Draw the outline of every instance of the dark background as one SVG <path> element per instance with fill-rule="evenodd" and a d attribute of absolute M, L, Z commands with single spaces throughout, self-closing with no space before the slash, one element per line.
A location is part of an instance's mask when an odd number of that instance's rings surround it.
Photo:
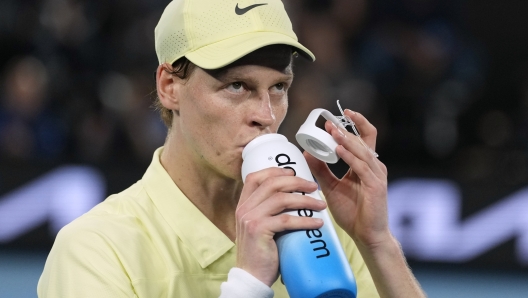
<path fill-rule="evenodd" d="M 462 220 L 493 204 L 502 198 L 528 185 L 528 27 L 528 1 L 452 0 L 284 0 L 300 41 L 315 53 L 317 61 L 311 64 L 298 58 L 295 62 L 296 78 L 290 94 L 290 111 L 280 131 L 291 139 L 312 108 L 325 108 L 337 115 L 336 99 L 342 106 L 363 113 L 378 128 L 379 136 L 376 150 L 389 170 L 389 182 L 404 177 L 440 178 L 454 181 L 461 188 L 463 199 Z M 108 194 L 120 191 L 139 179 L 148 165 L 154 149 L 162 145 L 166 131 L 156 112 L 151 107 L 155 94 L 154 71 L 158 65 L 154 49 L 153 30 L 168 1 L 150 0 L 109 0 L 105 1 L 63 0 L 3 0 L 0 4 L 0 194 L 5 194 L 60 165 L 79 164 L 92 166 L 100 170 L 106 180 Z M 527 270 L 518 264 L 514 256 L 514 238 L 462 266 Z M 49 249 L 53 241 L 47 226 L 42 226 L 15 240 L 1 245 L 1 249 Z M 344 173 L 343 163 L 332 167 L 336 173 Z"/>

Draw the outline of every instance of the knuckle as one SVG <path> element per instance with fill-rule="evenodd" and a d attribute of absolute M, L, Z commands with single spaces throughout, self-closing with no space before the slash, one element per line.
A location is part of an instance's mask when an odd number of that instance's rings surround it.
<path fill-rule="evenodd" d="M 278 180 L 274 177 L 270 177 L 266 178 L 262 183 L 261 186 L 268 188 L 272 187 L 276 182 Z"/>
<path fill-rule="evenodd" d="M 274 194 L 270 199 L 278 203 L 282 203 L 288 200 L 288 196 L 287 193 L 282 192 L 278 192 Z"/>
<path fill-rule="evenodd" d="M 296 181 L 294 180 L 289 180 L 297 177 L 277 176 L 271 176 L 273 177 L 269 177 L 261 184 L 267 188 L 273 189 L 277 190 L 283 187 L 285 179 L 290 182 L 288 184 L 290 184 L 295 183 L 290 181 Z"/>
<path fill-rule="evenodd" d="M 382 162 L 380 166 L 382 171 L 385 175 L 386 177 L 388 174 L 388 170 L 386 166 L 386 164 L 385 166 Z"/>
<path fill-rule="evenodd" d="M 246 177 L 246 183 L 245 181 L 246 185 L 248 183 L 253 183 L 257 181 L 258 174 L 255 172 L 251 172 L 253 173 L 249 173 Z"/>
<path fill-rule="evenodd" d="M 295 201 L 292 197 L 290 193 L 286 193 L 281 192 L 277 193 L 271 198 L 269 199 L 273 200 L 273 204 L 277 206 L 280 209 L 284 211 L 284 210 L 295 207 Z"/>
<path fill-rule="evenodd" d="M 242 223 L 245 229 L 248 233 L 253 234 L 258 233 L 259 229 L 260 231 L 260 226 L 257 220 L 251 220 L 247 219 L 249 220 L 243 220 Z"/>
<path fill-rule="evenodd" d="M 277 216 L 277 217 L 279 221 L 282 226 L 287 226 L 291 223 L 292 219 L 292 217 L 290 215 L 286 214 L 281 214 Z"/>
<path fill-rule="evenodd" d="M 377 158 L 372 154 L 366 150 L 365 150 L 364 154 L 366 162 L 370 164 L 371 163 L 375 163 Z"/>
<path fill-rule="evenodd" d="M 245 210 L 244 212 L 243 208 L 237 208 L 235 212 L 235 217 L 238 222 L 240 222 L 243 218 L 245 214 Z"/>
<path fill-rule="evenodd" d="M 364 162 L 361 162 L 358 166 L 360 171 L 363 172 L 365 172 L 369 170 L 370 168 L 368 164 Z"/>

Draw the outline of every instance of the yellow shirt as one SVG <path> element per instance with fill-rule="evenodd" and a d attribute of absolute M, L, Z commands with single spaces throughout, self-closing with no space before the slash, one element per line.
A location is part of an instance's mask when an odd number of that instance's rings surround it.
<path fill-rule="evenodd" d="M 189 201 L 172 180 L 159 161 L 162 147 L 154 153 L 153 160 L 142 179 L 121 193 L 111 196 L 88 212 L 63 228 L 58 234 L 39 281 L 37 291 L 39 297 L 67 298 L 97 297 L 140 297 L 144 298 L 167 297 L 219 297 L 221 283 L 227 280 L 227 273 L 236 263 L 236 245 L 214 225 Z M 352 267 L 358 286 L 358 297 L 379 297 L 367 268 L 353 241 L 335 224 L 339 236 Z M 278 280 L 272 287 L 276 297 L 288 297 L 286 289 Z"/>

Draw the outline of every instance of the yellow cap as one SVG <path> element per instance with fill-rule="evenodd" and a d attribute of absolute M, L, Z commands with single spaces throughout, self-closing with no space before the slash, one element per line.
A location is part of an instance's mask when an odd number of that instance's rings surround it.
<path fill-rule="evenodd" d="M 309 50 L 299 43 L 297 37 L 293 31 L 291 22 L 280 0 L 262 0 L 257 2 L 250 0 L 173 0 L 165 9 L 155 29 L 155 47 L 159 63 L 171 63 L 184 56 L 199 67 L 206 69 L 216 69 L 231 63 L 253 51 L 265 46 L 275 44 L 283 44 L 293 46 L 299 54 L 313 61 L 316 57 Z"/>

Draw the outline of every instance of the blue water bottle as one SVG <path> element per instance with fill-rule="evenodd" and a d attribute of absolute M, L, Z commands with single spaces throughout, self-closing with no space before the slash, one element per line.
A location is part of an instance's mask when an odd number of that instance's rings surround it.
<path fill-rule="evenodd" d="M 322 211 L 315 211 L 303 209 L 286 212 L 291 215 L 321 218 L 325 222 L 321 228 L 313 230 L 303 230 L 287 232 L 277 235 L 276 242 L 278 247 L 281 277 L 291 298 L 355 298 L 357 294 L 356 282 L 349 264 L 341 246 L 330 218 L 326 209 Z M 245 182 L 247 174 L 271 167 L 279 167 L 292 169 L 297 176 L 310 181 L 314 180 L 304 157 L 299 149 L 287 140 L 285 136 L 278 134 L 266 134 L 256 138 L 245 147 L 242 154 L 243 161 L 242 170 L 242 177 Z M 318 190 L 312 193 L 301 193 L 321 200 Z"/>

